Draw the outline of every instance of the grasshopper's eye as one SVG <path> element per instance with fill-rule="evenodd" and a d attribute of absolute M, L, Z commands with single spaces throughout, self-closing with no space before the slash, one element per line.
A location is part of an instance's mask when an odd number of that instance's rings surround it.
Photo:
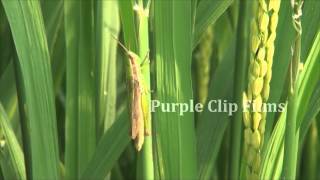
<path fill-rule="evenodd" d="M 128 53 L 128 57 L 131 59 L 134 59 L 135 57 L 133 53 Z"/>
<path fill-rule="evenodd" d="M 128 57 L 131 59 L 137 60 L 139 57 L 138 55 L 133 52 L 129 51 L 131 52 L 128 52 Z"/>

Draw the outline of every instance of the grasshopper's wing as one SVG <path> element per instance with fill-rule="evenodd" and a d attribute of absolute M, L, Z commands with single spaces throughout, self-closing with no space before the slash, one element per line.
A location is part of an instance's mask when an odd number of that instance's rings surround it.
<path fill-rule="evenodd" d="M 134 87 L 133 83 L 132 66 L 129 61 L 130 60 L 128 60 L 125 67 L 126 75 L 126 85 L 128 96 L 128 107 L 129 117 L 131 125 L 131 130 L 130 134 L 133 139 L 134 135 L 134 131 L 135 133 L 134 127 L 136 126 L 135 123 L 134 121 L 133 123 L 133 112 L 132 112 L 134 97 L 133 89 Z"/>

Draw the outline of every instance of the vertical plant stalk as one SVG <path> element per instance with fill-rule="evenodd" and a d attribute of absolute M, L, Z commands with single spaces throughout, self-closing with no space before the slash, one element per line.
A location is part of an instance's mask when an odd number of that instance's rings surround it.
<path fill-rule="evenodd" d="M 292 49 L 293 50 L 292 55 L 289 77 L 290 81 L 288 89 L 288 112 L 286 121 L 285 140 L 285 151 L 283 171 L 283 179 L 295 179 L 296 175 L 297 155 L 298 147 L 299 132 L 296 127 L 297 123 L 298 110 L 298 106 L 297 102 L 298 98 L 298 91 L 299 89 L 297 85 L 297 80 L 299 76 L 299 68 L 301 49 L 301 40 L 302 30 L 301 21 L 303 0 L 291 0 L 291 4 L 293 11 L 292 16 L 293 24 L 295 31 L 295 38 L 294 43 Z"/>
<path fill-rule="evenodd" d="M 145 91 L 142 95 L 142 99 L 146 100 L 145 102 L 141 102 L 147 106 L 144 110 L 143 115 L 144 113 L 144 118 L 145 124 L 144 122 L 146 132 L 152 129 L 151 124 L 152 126 L 151 119 L 151 114 L 149 104 L 151 104 L 151 89 L 150 91 L 151 86 L 150 79 L 149 48 L 149 31 L 148 27 L 149 13 L 149 6 L 151 2 L 149 0 L 146 8 L 144 8 L 143 1 L 139 0 L 138 5 L 135 6 L 135 10 L 137 14 L 138 18 L 138 34 L 139 54 L 141 61 L 142 65 L 141 69 L 143 78 L 145 85 Z M 154 179 L 153 151 L 152 148 L 152 136 L 146 136 L 144 142 L 141 154 L 138 157 L 138 166 L 141 171 L 137 173 L 137 179 L 143 179 L 147 180 L 150 179 Z M 152 134 L 152 131 L 147 133 Z M 141 175 L 141 177 L 138 176 Z"/>
<path fill-rule="evenodd" d="M 243 107 L 242 102 L 242 93 L 245 89 L 246 75 L 248 60 L 247 50 L 248 46 L 248 35 L 247 37 L 248 28 L 247 11 L 248 3 L 245 1 L 240 1 L 240 6 L 238 18 L 237 38 L 236 43 L 235 68 L 235 72 L 234 76 L 235 82 L 235 88 L 233 94 L 235 103 L 238 104 L 238 109 L 235 113 L 232 120 L 231 127 L 231 143 L 230 160 L 229 167 L 230 171 L 230 175 L 229 179 L 239 179 L 240 175 L 240 164 L 241 160 L 240 156 L 241 152 L 242 118 Z"/>
<path fill-rule="evenodd" d="M 259 175 L 261 160 L 261 150 L 263 143 L 263 138 L 265 129 L 267 110 L 264 105 L 267 101 L 269 97 L 271 74 L 272 76 L 272 66 L 274 51 L 274 41 L 276 37 L 276 29 L 278 21 L 278 12 L 280 8 L 280 0 L 274 0 L 267 1 L 263 0 L 259 0 L 258 7 L 256 14 L 256 18 L 252 21 L 251 34 L 250 63 L 248 71 L 248 84 L 247 91 L 243 96 L 243 106 L 245 107 L 243 115 L 244 125 L 244 154 L 246 158 L 246 175 L 248 179 L 258 179 Z M 251 108 L 247 108 L 249 104 Z"/>
<path fill-rule="evenodd" d="M 141 95 L 141 104 L 143 112 L 143 121 L 144 127 L 145 126 L 143 130 L 147 132 L 151 130 L 151 115 L 149 111 L 149 105 L 151 100 L 150 87 L 150 81 L 149 56 L 149 33 L 148 28 L 149 12 L 149 8 L 150 0 L 148 3 L 147 7 L 143 7 L 143 1 L 139 1 L 136 5 L 134 0 L 128 1 L 119 1 L 119 7 L 125 44 L 128 47 L 132 54 L 138 52 L 137 58 L 132 60 L 135 60 L 139 67 L 141 63 L 141 68 L 139 68 L 141 75 L 140 80 L 143 85 L 143 91 Z M 153 157 L 152 152 L 152 138 L 148 136 L 144 137 L 144 131 L 143 134 L 143 135 L 136 139 L 135 141 L 137 149 L 139 150 L 141 142 L 144 143 L 142 150 L 138 155 L 137 175 L 137 179 L 154 179 Z M 133 95 L 132 92 L 129 92 L 129 99 Z M 136 13 L 137 20 L 134 18 Z M 128 71 L 133 71 L 128 68 Z M 130 115 L 130 120 L 132 117 Z M 130 65 L 129 63 L 126 64 Z"/>

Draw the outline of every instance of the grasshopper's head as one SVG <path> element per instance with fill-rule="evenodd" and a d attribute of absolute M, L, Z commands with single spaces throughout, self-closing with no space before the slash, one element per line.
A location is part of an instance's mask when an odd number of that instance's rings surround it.
<path fill-rule="evenodd" d="M 137 61 L 139 57 L 138 55 L 131 51 L 128 51 L 128 57 L 133 60 Z"/>

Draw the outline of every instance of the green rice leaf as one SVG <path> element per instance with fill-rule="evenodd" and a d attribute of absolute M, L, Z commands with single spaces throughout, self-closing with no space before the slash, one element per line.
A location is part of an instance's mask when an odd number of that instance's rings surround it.
<path fill-rule="evenodd" d="M 214 113 L 209 111 L 209 106 L 212 108 L 217 108 L 217 102 L 212 101 L 211 104 L 206 104 L 203 111 L 200 115 L 197 128 L 197 143 L 198 165 L 198 179 L 206 179 L 210 178 L 212 174 L 214 169 L 214 165 L 218 154 L 225 131 L 230 121 L 228 114 L 224 112 L 214 112 Z M 235 45 L 231 44 L 229 48 L 232 50 L 225 54 L 221 63 L 217 68 L 215 74 L 214 74 L 210 84 L 209 91 L 208 100 L 224 100 L 231 101 L 233 80 L 234 63 Z"/>
<path fill-rule="evenodd" d="M 9 24 L 4 11 L 2 4 L 0 4 L 0 35 L 1 39 L 0 46 L 0 77 L 2 76 L 10 62 L 14 53 L 14 49 L 13 42 L 10 30 Z"/>
<path fill-rule="evenodd" d="M 39 1 L 17 1 L 3 0 L 2 2 L 11 28 L 18 56 L 18 65 L 21 71 L 22 79 L 21 85 L 24 91 L 25 102 L 18 102 L 26 104 L 24 106 L 26 111 L 28 120 L 27 125 L 29 133 L 29 140 L 31 149 L 32 179 L 41 179 L 49 177 L 55 179 L 59 179 L 59 174 L 58 165 L 59 161 L 57 136 L 56 119 L 54 103 L 53 85 L 52 80 L 49 54 L 43 21 Z"/>
<path fill-rule="evenodd" d="M 228 7 L 232 4 L 233 0 L 203 0 L 199 1 L 198 6 L 196 10 L 195 26 L 194 35 L 193 47 L 197 47 L 196 46 L 200 40 L 201 36 L 205 31 L 208 27 L 209 25 L 214 24 L 217 19 L 223 14 Z"/>
<path fill-rule="evenodd" d="M 308 56 L 301 74 L 299 90 L 298 104 L 300 104 L 298 118 L 297 127 L 301 127 L 301 136 L 304 137 L 307 132 L 308 127 L 315 118 L 320 109 L 319 103 L 320 85 L 320 70 L 319 72 L 320 63 L 319 59 L 320 55 L 320 31 L 318 31 L 316 38 Z"/>
<path fill-rule="evenodd" d="M 262 179 L 279 179 L 281 175 L 284 151 L 284 136 L 286 117 L 286 108 L 285 110 L 281 115 L 273 131 L 269 141 L 265 148 L 265 152 L 263 160 L 261 164 L 260 177 Z"/>
<path fill-rule="evenodd" d="M 319 43 L 320 38 L 320 34 L 319 32 L 313 44 L 308 57 L 306 61 L 306 64 L 302 72 L 298 83 L 299 91 L 299 105 L 298 122 L 297 126 L 301 132 L 300 139 L 300 143 L 302 143 L 303 138 L 306 133 L 311 122 L 316 116 L 320 109 L 319 76 L 320 78 L 319 72 L 317 69 L 320 65 L 318 60 L 320 49 Z M 281 115 L 266 147 L 265 157 L 262 165 L 261 176 L 259 176 L 263 179 L 277 179 L 281 176 L 281 171 L 278 167 L 282 168 L 283 146 L 285 126 L 285 112 L 281 114 Z M 301 120 L 302 122 L 300 127 Z"/>
<path fill-rule="evenodd" d="M 286 83 L 287 72 L 291 58 L 291 47 L 293 42 L 294 36 L 294 32 L 292 24 L 292 16 L 290 1 L 284 1 L 281 5 L 279 16 L 279 21 L 277 31 L 277 37 L 275 43 L 275 51 L 273 64 L 272 68 L 273 72 L 272 76 L 278 78 L 272 78 L 270 86 L 270 94 L 269 103 L 280 103 L 286 101 L 286 92 L 284 92 L 284 87 Z M 319 22 L 312 20 L 320 17 L 320 11 L 314 10 L 320 8 L 320 1 L 304 1 L 302 20 L 303 31 L 302 35 L 301 58 L 301 62 L 305 62 L 317 33 L 320 27 Z M 265 136 L 265 142 L 267 142 L 273 126 L 276 119 L 276 112 L 269 112 L 267 117 L 267 121 Z"/>
<path fill-rule="evenodd" d="M 18 105 L 17 99 L 17 95 L 15 83 L 14 69 L 13 62 L 11 62 L 7 67 L 0 78 L 0 86 L 4 88 L 0 88 L 0 101 L 2 104 L 3 108 L 4 108 L 11 123 L 14 123 L 10 120 L 12 120 L 17 111 L 17 103 Z M 15 127 L 17 126 L 12 126 Z"/>
<path fill-rule="evenodd" d="M 26 176 L 24 160 L 23 153 L 15 134 L 10 124 L 9 118 L 8 117 L 1 103 L 0 104 L 0 163 L 4 178 L 10 180 L 8 179 L 13 179 L 26 180 Z"/>
<path fill-rule="evenodd" d="M 48 46 L 50 54 L 51 60 L 53 78 L 54 84 L 55 94 L 59 93 L 60 89 L 64 91 L 61 85 L 65 74 L 66 64 L 65 44 L 64 21 L 64 15 L 63 0 L 50 1 L 42 1 L 41 5 L 43 13 L 44 23 L 45 23 L 46 33 L 48 41 Z"/>
<path fill-rule="evenodd" d="M 41 6 L 43 14 L 44 23 L 45 23 L 46 32 L 50 54 L 51 54 L 58 39 L 59 35 L 58 33 L 61 28 L 63 25 L 63 0 L 57 0 L 53 1 L 43 0 L 45 1 L 41 1 Z"/>
<path fill-rule="evenodd" d="M 308 108 L 307 110 L 300 126 L 301 131 L 300 138 L 300 144 L 302 145 L 304 141 L 303 141 L 308 131 L 311 124 L 312 124 L 313 120 L 316 120 L 316 118 L 315 118 L 320 111 L 320 82 L 319 80 L 317 85 L 318 86 L 316 86 L 312 96 L 310 99 L 310 101 L 308 104 Z"/>
<path fill-rule="evenodd" d="M 116 71 L 117 42 L 112 37 L 118 37 L 120 26 L 119 14 L 118 5 L 117 1 L 113 0 L 106 1 L 97 1 L 97 17 L 96 24 L 97 28 L 96 30 L 97 58 L 96 65 L 97 75 L 96 77 L 97 85 L 96 106 L 97 128 L 97 134 L 99 138 L 103 135 L 104 131 L 108 129 L 112 124 L 116 117 L 116 79 L 117 81 Z"/>
<path fill-rule="evenodd" d="M 135 18 L 133 9 L 134 5 L 134 1 L 132 0 L 127 0 L 125 1 L 118 1 L 119 5 L 119 11 L 122 24 L 122 28 L 125 30 L 123 35 L 125 44 L 126 44 L 128 49 L 133 52 L 138 52 L 137 30 L 137 26 L 135 24 Z"/>
<path fill-rule="evenodd" d="M 156 70 L 155 74 L 156 78 L 155 83 L 156 87 L 154 99 L 164 103 L 188 103 L 192 98 L 191 69 L 192 33 L 192 12 L 191 1 L 162 1 L 156 0 L 154 3 L 154 28 L 155 35 L 154 42 L 155 44 Z M 196 179 L 196 154 L 194 124 L 194 113 L 187 112 L 180 116 L 178 111 L 169 113 L 161 111 L 161 109 L 156 109 L 154 115 L 153 121 L 155 153 L 155 167 L 160 179 Z"/>
<path fill-rule="evenodd" d="M 93 179 L 103 179 L 107 174 L 111 170 L 121 154 L 130 141 L 129 135 L 128 134 L 129 130 L 128 111 L 123 111 L 125 112 L 120 113 L 117 118 L 113 124 L 105 133 L 101 138 L 97 147 L 95 153 L 93 157 L 89 163 L 81 177 L 82 180 Z"/>
<path fill-rule="evenodd" d="M 94 4 L 92 0 L 88 1 L 83 0 L 79 1 L 66 1 L 64 5 L 65 15 L 66 50 L 67 56 L 67 75 L 66 114 L 66 154 L 65 158 L 66 166 L 66 179 L 78 179 L 87 166 L 95 151 L 96 143 L 95 94 L 95 80 L 96 74 L 95 70 L 94 41 L 94 27 L 92 26 L 94 22 Z"/>

